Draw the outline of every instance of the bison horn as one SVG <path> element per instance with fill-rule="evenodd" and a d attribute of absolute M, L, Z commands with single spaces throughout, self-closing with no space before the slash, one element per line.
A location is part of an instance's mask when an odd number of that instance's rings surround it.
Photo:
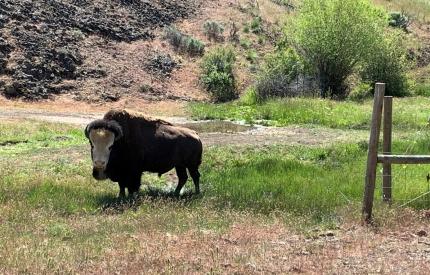
<path fill-rule="evenodd" d="M 90 139 L 89 138 L 90 124 L 88 124 L 85 129 L 85 134 L 86 138 Z"/>
<path fill-rule="evenodd" d="M 115 141 L 121 139 L 123 135 L 122 127 L 121 127 L 119 123 L 113 120 L 110 121 L 108 126 L 110 131 L 114 132 L 115 136 Z"/>

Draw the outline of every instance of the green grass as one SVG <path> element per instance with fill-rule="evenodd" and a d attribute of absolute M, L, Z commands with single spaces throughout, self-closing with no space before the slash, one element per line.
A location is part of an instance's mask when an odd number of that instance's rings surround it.
<path fill-rule="evenodd" d="M 88 146 L 81 128 L 72 126 L 26 121 L 10 124 L 0 121 L 0 139 L 9 140 L 17 133 L 30 142 L 5 145 L 9 150 L 0 150 L 0 248 L 0 268 L 20 273 L 75 272 L 82 266 L 87 266 L 102 260 L 105 255 L 115 251 L 131 253 L 140 247 L 134 236 L 145 233 L 154 236 L 187 232 L 222 232 L 238 222 L 251 220 L 266 223 L 280 219 L 298 229 L 339 223 L 344 209 L 356 209 L 346 215 L 358 218 L 363 189 L 363 180 L 366 151 L 366 142 L 342 144 L 326 147 L 287 146 L 243 147 L 210 147 L 205 149 L 204 160 L 201 168 L 203 196 L 185 196 L 178 201 L 167 196 L 171 188 L 166 188 L 168 177 L 158 178 L 154 175 L 145 175 L 142 182 L 152 187 L 143 186 L 140 199 L 133 201 L 118 202 L 116 198 L 118 190 L 117 184 L 108 181 L 98 182 L 91 177 L 91 165 Z M 430 166 L 394 166 L 395 183 L 393 193 L 395 200 L 394 205 L 398 205 L 427 190 L 426 174 Z M 394 143 L 394 152 L 429 153 L 429 135 L 425 130 Z M 418 209 L 429 207 L 429 201 L 425 198 L 409 205 Z M 375 193 L 376 213 L 381 209 L 380 201 L 381 191 L 379 186 Z M 56 136 L 71 136 L 72 142 L 65 143 L 63 139 L 55 139 Z M 186 194 L 194 188 L 189 180 Z"/>
<path fill-rule="evenodd" d="M 256 124 L 262 124 L 274 126 L 285 126 L 295 124 L 321 126 L 344 129 L 368 129 L 369 127 L 373 102 L 369 100 L 361 104 L 345 101 L 337 101 L 321 99 L 307 98 L 290 98 L 269 101 L 261 104 L 248 104 L 238 101 L 223 104 L 195 103 L 190 104 L 190 111 L 194 119 L 207 119 L 238 120 Z M 430 98 L 422 97 L 413 97 L 409 98 L 395 98 L 393 108 L 393 128 L 404 130 L 412 129 L 416 130 L 425 127 L 428 123 Z"/>

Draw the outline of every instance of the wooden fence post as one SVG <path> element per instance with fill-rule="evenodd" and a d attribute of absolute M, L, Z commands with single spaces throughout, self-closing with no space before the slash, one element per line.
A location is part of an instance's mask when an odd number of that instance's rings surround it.
<path fill-rule="evenodd" d="M 390 96 L 385 96 L 384 99 L 383 108 L 384 112 L 383 117 L 383 154 L 389 155 L 391 154 L 392 138 L 392 104 L 393 98 Z M 392 188 L 392 180 L 391 163 L 385 162 L 383 164 L 383 182 L 382 186 L 383 196 L 383 200 L 387 202 L 391 202 Z"/>
<path fill-rule="evenodd" d="M 383 102 L 383 100 L 385 89 L 385 83 L 376 83 L 375 87 L 375 91 L 373 109 L 371 125 L 369 141 L 369 144 L 367 164 L 364 193 L 363 203 L 363 207 L 362 211 L 365 221 L 369 222 L 371 219 L 373 205 L 373 201 L 376 178 L 376 173 L 378 153 L 378 147 L 380 131 Z"/>

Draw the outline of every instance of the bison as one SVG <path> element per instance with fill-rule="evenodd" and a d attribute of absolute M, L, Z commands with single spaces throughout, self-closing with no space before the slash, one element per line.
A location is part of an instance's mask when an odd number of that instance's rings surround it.
<path fill-rule="evenodd" d="M 105 114 L 103 118 L 89 123 L 85 129 L 85 135 L 90 140 L 93 169 L 93 177 L 97 180 L 109 179 L 119 184 L 119 197 L 124 197 L 126 187 L 130 197 L 139 190 L 141 183 L 141 176 L 144 171 L 158 173 L 159 176 L 175 168 L 178 179 L 178 184 L 174 193 L 177 197 L 188 179 L 187 168 L 195 186 L 195 193 L 200 193 L 199 182 L 200 174 L 198 169 L 201 163 L 203 149 L 201 140 L 195 131 L 183 127 L 175 126 L 164 120 L 150 118 L 138 113 L 134 113 L 126 110 L 111 110 Z"/>

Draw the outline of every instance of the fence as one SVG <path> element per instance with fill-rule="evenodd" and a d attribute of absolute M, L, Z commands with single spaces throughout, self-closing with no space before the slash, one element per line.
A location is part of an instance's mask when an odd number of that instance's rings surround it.
<path fill-rule="evenodd" d="M 392 164 L 430 164 L 430 155 L 395 155 L 391 154 L 392 138 L 392 107 L 393 97 L 384 97 L 385 87 L 385 83 L 376 83 L 371 125 L 369 143 L 365 181 L 365 186 L 363 202 L 363 215 L 366 221 L 371 221 L 375 186 L 377 173 L 377 164 L 381 162 L 383 166 L 382 181 L 382 186 L 383 200 L 389 202 L 392 198 Z M 382 116 L 384 121 L 383 128 L 383 153 L 378 155 L 379 139 Z M 430 193 L 428 189 L 426 192 L 415 198 L 417 199 Z M 430 175 L 427 175 L 427 182 L 430 178 Z"/>

